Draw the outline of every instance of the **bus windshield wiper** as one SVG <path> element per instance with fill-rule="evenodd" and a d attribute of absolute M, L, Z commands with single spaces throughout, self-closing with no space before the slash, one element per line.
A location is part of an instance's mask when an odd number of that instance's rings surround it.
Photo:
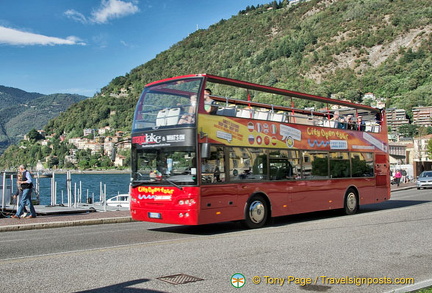
<path fill-rule="evenodd" d="M 158 181 L 154 180 L 135 180 L 133 181 L 132 182 L 132 187 L 134 187 L 146 185 L 150 183 L 152 184 L 154 183 L 158 183 Z"/>
<path fill-rule="evenodd" d="M 170 180 L 166 177 L 164 175 L 163 179 L 167 182 L 181 190 L 183 190 L 183 188 L 177 184 Z"/>

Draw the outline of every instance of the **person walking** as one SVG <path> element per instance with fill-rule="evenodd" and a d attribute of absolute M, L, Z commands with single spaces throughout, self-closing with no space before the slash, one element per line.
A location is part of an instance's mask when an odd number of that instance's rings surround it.
<path fill-rule="evenodd" d="M 19 170 L 17 173 L 17 179 L 16 186 L 17 184 L 17 189 L 13 196 L 13 197 L 16 201 L 17 206 L 19 203 L 19 201 L 22 197 L 22 193 L 21 184 L 19 183 L 22 179 L 22 174 Z M 28 213 L 26 208 L 24 205 L 23 211 L 23 215 L 27 215 L 27 213 Z"/>
<path fill-rule="evenodd" d="M 28 205 L 30 210 L 30 215 L 26 216 L 26 218 L 36 218 L 36 213 L 33 205 L 31 201 L 32 187 L 33 189 L 32 177 L 30 173 L 23 164 L 19 166 L 19 171 L 21 174 L 21 180 L 17 182 L 20 184 L 20 185 L 22 192 L 21 198 L 19 204 L 16 214 L 11 217 L 14 218 L 20 218 L 23 212 L 25 206 Z"/>
<path fill-rule="evenodd" d="M 397 170 L 394 177 L 395 179 L 395 181 L 398 187 L 399 187 L 402 175 L 403 174 L 399 171 L 401 170 Z"/>

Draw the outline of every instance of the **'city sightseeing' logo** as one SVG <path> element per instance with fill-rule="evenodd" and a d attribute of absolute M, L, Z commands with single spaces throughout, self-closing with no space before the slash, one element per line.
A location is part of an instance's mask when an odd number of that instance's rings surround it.
<path fill-rule="evenodd" d="M 244 286 L 246 281 L 245 276 L 239 273 L 237 273 L 233 275 L 232 274 L 231 281 L 232 286 L 236 288 L 240 288 Z"/>

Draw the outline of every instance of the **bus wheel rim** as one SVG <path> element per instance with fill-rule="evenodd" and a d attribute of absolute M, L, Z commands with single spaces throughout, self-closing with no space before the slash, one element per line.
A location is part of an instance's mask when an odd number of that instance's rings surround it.
<path fill-rule="evenodd" d="M 250 206 L 249 211 L 250 220 L 254 223 L 260 223 L 264 220 L 265 216 L 265 207 L 262 202 L 258 201 L 253 201 Z"/>
<path fill-rule="evenodd" d="M 346 205 L 348 210 L 351 211 L 355 210 L 357 205 L 357 202 L 356 195 L 352 192 L 348 194 L 347 197 Z"/>

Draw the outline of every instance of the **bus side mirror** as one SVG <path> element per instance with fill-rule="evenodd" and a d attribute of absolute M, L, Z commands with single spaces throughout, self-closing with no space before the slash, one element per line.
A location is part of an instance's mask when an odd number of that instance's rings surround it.
<path fill-rule="evenodd" d="M 202 143 L 201 148 L 201 158 L 202 158 L 206 159 L 210 157 L 210 143 Z"/>

